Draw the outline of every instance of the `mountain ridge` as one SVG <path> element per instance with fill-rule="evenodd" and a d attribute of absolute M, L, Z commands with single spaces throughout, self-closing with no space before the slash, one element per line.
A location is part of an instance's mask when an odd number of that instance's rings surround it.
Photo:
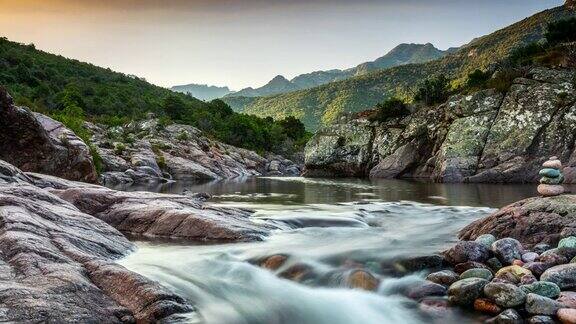
<path fill-rule="evenodd" d="M 198 99 L 208 101 L 220 98 L 234 92 L 227 86 L 220 87 L 211 85 L 203 84 L 190 83 L 185 85 L 179 85 L 171 87 L 170 90 L 177 92 L 188 94 Z"/>

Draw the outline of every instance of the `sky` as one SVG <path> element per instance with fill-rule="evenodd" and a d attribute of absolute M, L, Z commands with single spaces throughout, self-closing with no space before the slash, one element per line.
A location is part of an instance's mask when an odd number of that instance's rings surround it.
<path fill-rule="evenodd" d="M 255 87 L 261 86 L 278 74 L 291 78 L 302 73 L 338 68 L 349 68 L 381 56 L 400 43 L 432 43 L 440 49 L 463 45 L 476 37 L 484 35 L 545 9 L 561 5 L 563 0 L 294 0 L 21 0 L 0 0 L 0 35 L 22 43 L 34 43 L 39 49 L 142 77 L 155 84 L 166 87 L 182 84 L 195 83 L 228 86 L 235 90 L 250 86 Z"/>

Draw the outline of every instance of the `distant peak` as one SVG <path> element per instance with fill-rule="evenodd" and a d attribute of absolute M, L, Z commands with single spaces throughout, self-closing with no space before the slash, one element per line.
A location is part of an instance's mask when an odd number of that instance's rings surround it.
<path fill-rule="evenodd" d="M 271 81 L 271 82 L 280 81 L 289 81 L 282 75 L 278 75 L 274 77 Z"/>

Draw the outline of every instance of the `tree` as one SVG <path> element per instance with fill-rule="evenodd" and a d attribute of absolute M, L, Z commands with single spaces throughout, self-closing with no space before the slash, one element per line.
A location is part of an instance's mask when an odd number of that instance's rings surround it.
<path fill-rule="evenodd" d="M 385 122 L 393 118 L 399 118 L 407 116 L 411 113 L 407 106 L 402 100 L 395 98 L 391 98 L 381 103 L 376 105 L 377 110 L 375 114 L 370 118 L 373 121 Z"/>
<path fill-rule="evenodd" d="M 305 136 L 306 134 L 306 130 L 304 124 L 299 120 L 292 116 L 290 116 L 278 122 L 283 129 L 284 133 L 289 137 L 296 140 Z"/>
<path fill-rule="evenodd" d="M 182 120 L 187 110 L 187 105 L 179 96 L 175 95 L 168 95 L 164 100 L 162 107 L 163 110 L 167 116 L 174 120 Z"/>
<path fill-rule="evenodd" d="M 418 89 L 414 100 L 423 102 L 428 105 L 432 105 L 441 103 L 445 102 L 448 98 L 450 94 L 449 87 L 449 79 L 442 75 L 430 78 L 424 81 Z"/>

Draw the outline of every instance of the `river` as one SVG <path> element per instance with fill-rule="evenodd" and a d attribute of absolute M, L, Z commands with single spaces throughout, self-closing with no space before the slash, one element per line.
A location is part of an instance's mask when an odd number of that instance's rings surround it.
<path fill-rule="evenodd" d="M 213 204 L 254 209 L 254 219 L 265 219 L 286 224 L 290 229 L 275 232 L 261 242 L 228 244 L 186 244 L 178 242 L 156 242 L 136 241 L 138 250 L 119 262 L 126 267 L 162 283 L 189 300 L 198 310 L 183 317 L 183 321 L 192 323 L 261 324 L 339 324 L 360 323 L 364 324 L 411 323 L 472 323 L 476 321 L 473 316 L 457 313 L 437 319 L 421 314 L 417 304 L 398 294 L 402 288 L 422 279 L 426 274 L 418 273 L 399 277 L 387 274 L 381 266 L 399 258 L 432 254 L 443 250 L 455 241 L 459 229 L 507 204 L 536 194 L 534 185 L 437 184 L 389 180 L 373 181 L 352 179 L 251 178 L 243 181 L 229 181 L 200 184 L 175 183 L 166 185 L 130 187 L 116 189 L 180 193 L 186 191 L 211 193 Z M 367 269 L 381 280 L 376 293 L 344 288 L 338 275 L 357 267 Z M 276 271 L 265 270 L 249 262 L 272 255 L 288 255 L 286 263 Z M 297 282 L 281 278 L 279 274 L 294 265 L 310 269 L 312 275 Z"/>

